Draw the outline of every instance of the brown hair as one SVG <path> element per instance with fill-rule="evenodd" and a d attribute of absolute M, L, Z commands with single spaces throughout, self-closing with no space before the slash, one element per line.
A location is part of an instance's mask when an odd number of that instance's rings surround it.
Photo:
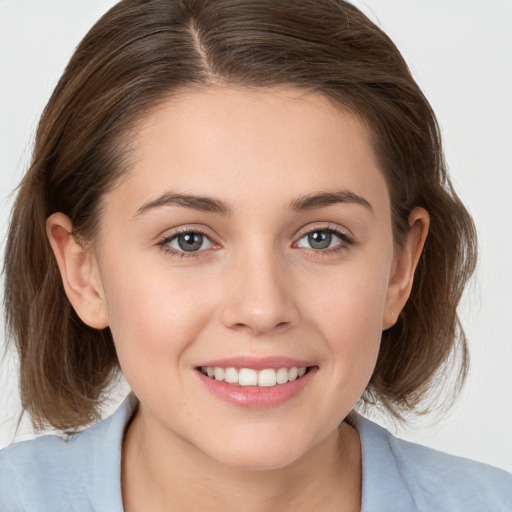
<path fill-rule="evenodd" d="M 459 383 L 463 382 L 467 367 L 467 349 L 456 309 L 477 257 L 473 221 L 454 192 L 445 168 L 437 122 L 431 109 L 391 40 L 353 5 L 340 0 L 123 0 L 102 17 L 81 42 L 62 76 L 39 122 L 32 163 L 20 186 L 12 214 L 5 259 L 5 300 L 7 327 L 19 351 L 22 406 L 30 413 L 36 428 L 49 424 L 62 430 L 84 425 L 97 418 L 104 392 L 119 368 L 110 329 L 94 330 L 80 321 L 67 300 L 45 230 L 45 221 L 53 212 L 64 212 L 72 221 L 75 235 L 92 242 L 100 215 L 100 200 L 114 185 L 125 167 L 131 128 L 158 102 L 184 88 L 203 87 L 215 82 L 253 87 L 292 86 L 321 94 L 355 113 L 367 124 L 391 195 L 395 243 L 400 247 L 408 228 L 408 215 L 414 206 L 423 206 L 431 216 L 430 232 L 416 273 L 412 294 L 395 326 L 384 332 L 378 362 L 363 400 L 380 403 L 396 416 L 416 408 L 424 394 L 431 389 L 439 369 L 459 346 Z"/>

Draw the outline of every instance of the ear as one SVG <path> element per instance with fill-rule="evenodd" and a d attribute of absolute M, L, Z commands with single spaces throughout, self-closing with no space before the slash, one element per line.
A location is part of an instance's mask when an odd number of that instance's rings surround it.
<path fill-rule="evenodd" d="M 96 258 L 92 251 L 81 244 L 72 233 L 73 228 L 71 220 L 62 213 L 55 213 L 48 218 L 46 224 L 47 235 L 57 262 L 66 294 L 75 311 L 83 322 L 93 328 L 102 329 L 108 326 L 108 322 L 102 285 Z"/>
<path fill-rule="evenodd" d="M 409 218 L 409 228 L 404 245 L 396 256 L 389 282 L 382 327 L 383 330 L 390 328 L 396 323 L 398 316 L 408 299 L 413 285 L 414 273 L 418 263 L 428 232 L 430 221 L 429 213 L 423 208 L 417 207 L 411 211 Z"/>

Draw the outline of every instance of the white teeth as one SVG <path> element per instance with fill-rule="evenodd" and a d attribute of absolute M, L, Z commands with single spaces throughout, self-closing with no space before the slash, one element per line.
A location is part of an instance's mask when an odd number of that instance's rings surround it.
<path fill-rule="evenodd" d="M 239 378 L 238 373 L 238 371 L 234 368 L 226 368 L 225 372 L 225 376 L 224 378 L 226 382 L 231 383 L 238 383 Z"/>
<path fill-rule="evenodd" d="M 243 368 L 239 370 L 239 376 L 238 381 L 241 386 L 246 386 L 257 385 L 258 381 L 257 371 L 253 369 Z"/>
<path fill-rule="evenodd" d="M 251 386 L 272 387 L 276 385 L 285 384 L 290 381 L 295 380 L 304 376 L 306 372 L 305 366 L 300 368 L 296 367 L 287 368 L 283 367 L 276 370 L 271 368 L 258 371 L 254 369 L 246 368 L 237 369 L 232 367 L 225 368 L 219 367 L 201 367 L 201 372 L 210 378 L 232 384 L 237 384 L 241 386 Z"/>
<path fill-rule="evenodd" d="M 215 380 L 222 381 L 224 380 L 225 376 L 225 372 L 223 368 L 219 367 L 215 367 L 214 370 L 214 374 Z"/>
<path fill-rule="evenodd" d="M 261 386 L 268 387 L 275 386 L 277 382 L 277 378 L 276 371 L 272 369 L 265 369 L 258 372 L 258 385 Z"/>
<path fill-rule="evenodd" d="M 286 368 L 280 368 L 277 372 L 276 376 L 276 380 L 277 384 L 283 384 L 288 382 L 289 381 L 288 376 L 288 369 Z"/>
<path fill-rule="evenodd" d="M 289 370 L 288 375 L 289 380 L 292 381 L 298 378 L 298 369 L 295 367 L 294 367 Z"/>

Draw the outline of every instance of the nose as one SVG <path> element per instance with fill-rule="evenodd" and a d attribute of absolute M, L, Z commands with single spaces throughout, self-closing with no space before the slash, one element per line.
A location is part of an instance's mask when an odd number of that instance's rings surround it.
<path fill-rule="evenodd" d="M 225 283 L 227 292 L 221 315 L 223 324 L 228 328 L 247 332 L 253 335 L 261 335 L 283 331 L 296 325 L 299 319 L 299 312 L 295 302 L 292 284 L 286 263 L 279 258 L 271 248 L 266 251 L 253 252 L 249 255 L 241 254 L 229 269 Z"/>

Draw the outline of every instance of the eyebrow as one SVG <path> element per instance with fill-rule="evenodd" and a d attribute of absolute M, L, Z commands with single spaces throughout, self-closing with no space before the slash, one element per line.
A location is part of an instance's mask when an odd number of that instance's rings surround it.
<path fill-rule="evenodd" d="M 227 216 L 231 216 L 233 212 L 230 206 L 226 203 L 220 200 L 208 197 L 193 195 L 168 192 L 156 199 L 148 202 L 139 208 L 135 214 L 136 217 L 153 209 L 165 206 L 175 206 L 192 209 L 204 212 L 216 213 Z"/>
<path fill-rule="evenodd" d="M 293 211 L 305 211 L 319 209 L 333 204 L 346 203 L 360 205 L 374 213 L 373 207 L 371 205 L 365 198 L 347 190 L 342 190 L 334 192 L 325 192 L 302 196 L 292 201 L 290 206 Z"/>
<path fill-rule="evenodd" d="M 227 216 L 233 215 L 233 210 L 229 204 L 221 200 L 209 197 L 168 192 L 155 199 L 148 202 L 141 206 L 134 215 L 137 216 L 141 215 L 151 210 L 166 206 L 175 206 L 192 209 L 203 212 L 215 213 Z M 342 190 L 335 192 L 324 192 L 311 194 L 302 196 L 292 201 L 288 207 L 293 211 L 306 211 L 318 209 L 335 204 L 356 204 L 364 207 L 373 213 L 374 211 L 371 205 L 365 198 L 347 190 Z"/>

